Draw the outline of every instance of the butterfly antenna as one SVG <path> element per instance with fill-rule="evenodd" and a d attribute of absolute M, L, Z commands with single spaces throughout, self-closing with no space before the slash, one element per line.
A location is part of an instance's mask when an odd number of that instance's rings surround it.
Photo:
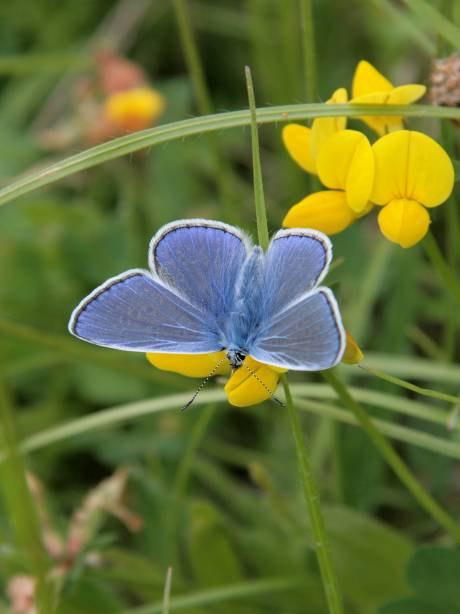
<path fill-rule="evenodd" d="M 259 377 L 255 371 L 243 363 L 243 367 L 248 370 L 258 383 L 269 393 L 271 400 L 272 400 L 277 404 L 283 407 L 285 407 L 284 403 L 274 395 L 274 393 Z"/>
<path fill-rule="evenodd" d="M 219 360 L 208 375 L 204 378 L 191 398 L 185 405 L 180 408 L 182 412 L 188 409 L 193 403 L 201 391 L 207 384 L 210 379 L 217 371 L 222 364 L 227 358 L 225 355 L 223 358 Z"/>

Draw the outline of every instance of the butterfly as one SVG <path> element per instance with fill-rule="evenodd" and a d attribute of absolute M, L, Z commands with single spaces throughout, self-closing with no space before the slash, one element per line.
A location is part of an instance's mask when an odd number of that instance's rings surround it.
<path fill-rule="evenodd" d="M 163 226 L 151 240 L 148 253 L 149 270 L 132 269 L 108 280 L 84 298 L 71 314 L 69 331 L 78 338 L 100 346 L 130 351 L 196 355 L 223 351 L 232 369 L 239 369 L 247 356 L 270 366 L 299 371 L 316 371 L 331 368 L 341 360 L 346 344 L 345 334 L 338 305 L 331 290 L 319 285 L 327 273 L 332 257 L 332 248 L 329 239 L 321 232 L 309 229 L 282 229 L 274 235 L 266 252 L 252 244 L 250 237 L 238 228 L 216 221 L 201 219 L 184 219 Z"/>

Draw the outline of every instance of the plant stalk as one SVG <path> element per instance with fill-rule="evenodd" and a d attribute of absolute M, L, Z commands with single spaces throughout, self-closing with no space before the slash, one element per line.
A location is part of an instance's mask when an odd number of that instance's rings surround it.
<path fill-rule="evenodd" d="M 330 614 L 341 614 L 343 610 L 338 584 L 333 565 L 330 547 L 323 516 L 318 489 L 316 485 L 307 451 L 307 444 L 301 426 L 299 415 L 293 401 L 286 374 L 281 379 L 284 390 L 287 409 L 296 446 L 297 459 L 312 530 L 315 540 L 315 548 L 329 610 Z"/>
<path fill-rule="evenodd" d="M 303 53 L 305 77 L 305 93 L 307 102 L 314 102 L 316 98 L 317 94 L 316 59 L 316 52 L 314 28 L 312 0 L 299 0 L 299 6 L 302 48 Z"/>
<path fill-rule="evenodd" d="M 287 378 L 284 374 L 281 379 L 283 386 L 290 420 L 296 446 L 298 464 L 308 511 L 315 542 L 315 548 L 328 607 L 329 614 L 343 614 L 342 603 L 332 559 L 317 487 L 314 480 L 301 428 L 299 415 L 293 403 Z M 269 236 L 261 167 L 254 90 L 250 68 L 246 67 L 245 71 L 251 118 L 251 126 L 253 165 L 255 205 L 259 243 L 263 249 L 267 249 L 269 242 Z"/>
<path fill-rule="evenodd" d="M 352 397 L 344 383 L 336 375 L 333 369 L 322 372 L 323 379 L 333 388 L 344 405 L 352 411 L 361 426 L 394 472 L 422 507 L 439 525 L 443 527 L 456 542 L 460 544 L 460 527 L 455 521 L 435 500 L 424 488 L 417 479 L 408 466 L 397 453 L 381 432 L 377 430 L 372 420 L 362 406 Z"/>

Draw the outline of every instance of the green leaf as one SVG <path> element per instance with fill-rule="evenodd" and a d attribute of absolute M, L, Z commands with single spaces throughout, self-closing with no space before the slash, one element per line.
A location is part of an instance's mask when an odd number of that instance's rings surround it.
<path fill-rule="evenodd" d="M 460 614 L 460 584 L 459 580 L 460 558 L 460 550 L 436 545 L 430 545 L 419 548 L 413 555 L 408 564 L 407 571 L 408 581 L 415 593 L 414 597 L 388 603 L 379 609 L 379 614 Z"/>
<path fill-rule="evenodd" d="M 379 609 L 379 614 L 454 614 L 454 612 L 448 612 L 442 608 L 433 608 L 433 606 L 425 604 L 415 599 L 410 598 L 386 605 Z"/>
<path fill-rule="evenodd" d="M 342 587 L 347 600 L 362 612 L 371 614 L 381 602 L 407 593 L 407 585 L 404 578 L 404 570 L 413 547 L 410 541 L 397 531 L 369 517 L 346 508 L 326 508 L 326 525 L 330 534 L 334 558 Z"/>
<path fill-rule="evenodd" d="M 243 580 L 243 576 L 240 564 L 227 528 L 222 518 L 216 508 L 204 501 L 192 503 L 190 512 L 191 522 L 189 541 L 189 556 L 195 576 L 200 584 L 205 587 L 216 586 Z"/>
<path fill-rule="evenodd" d="M 409 582 L 420 598 L 428 604 L 446 607 L 449 613 L 456 609 L 460 609 L 460 550 L 434 545 L 436 546 L 426 546 L 418 549 L 409 563 L 407 573 Z"/>

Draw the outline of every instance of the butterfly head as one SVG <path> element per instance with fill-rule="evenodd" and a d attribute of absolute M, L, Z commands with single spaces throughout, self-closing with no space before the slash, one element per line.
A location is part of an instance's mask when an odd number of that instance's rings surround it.
<path fill-rule="evenodd" d="M 232 368 L 233 369 L 237 369 L 241 367 L 247 355 L 247 353 L 239 349 L 231 349 L 227 351 L 227 358 Z"/>

